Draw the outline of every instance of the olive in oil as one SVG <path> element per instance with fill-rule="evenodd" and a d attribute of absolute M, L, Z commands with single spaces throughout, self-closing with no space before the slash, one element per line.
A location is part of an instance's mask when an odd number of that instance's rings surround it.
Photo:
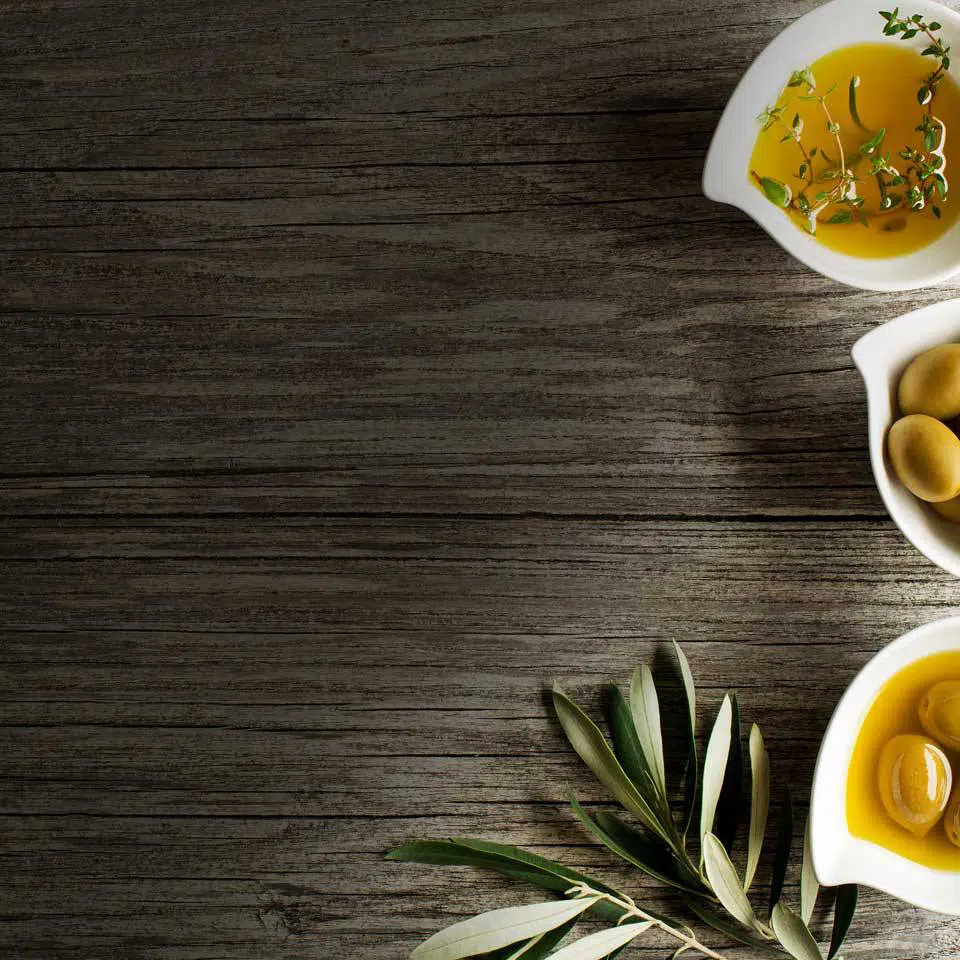
<path fill-rule="evenodd" d="M 875 42 L 837 48 L 810 66 L 819 93 L 834 89 L 825 100 L 833 118 L 838 125 L 847 164 L 861 180 L 855 186 L 869 225 L 858 223 L 826 224 L 825 219 L 832 213 L 829 207 L 817 222 L 815 240 L 838 252 L 861 258 L 888 258 L 912 253 L 928 245 L 952 227 L 960 214 L 960 193 L 937 202 L 941 215 L 938 220 L 929 202 L 922 211 L 911 211 L 902 207 L 881 211 L 879 186 L 869 172 L 869 159 L 860 155 L 860 146 L 882 127 L 885 131 L 880 153 L 890 152 L 892 165 L 906 166 L 896 154 L 907 146 L 922 150 L 921 134 L 916 130 L 927 108 L 919 106 L 916 93 L 937 64 L 905 43 Z M 795 141 L 780 142 L 786 130 L 779 123 L 758 134 L 751 159 L 749 177 L 769 177 L 789 185 L 795 196 L 807 183 L 796 175 L 804 158 Z M 818 103 L 799 99 L 806 90 L 786 87 L 776 105 L 785 107 L 783 119 L 788 126 L 797 113 L 803 125 L 803 143 L 808 152 L 817 147 L 813 166 L 815 173 L 838 161 L 836 143 Z M 960 189 L 960 152 L 956 172 L 950 162 L 950 148 L 954 142 L 960 151 L 960 90 L 948 74 L 940 83 L 930 106 L 934 116 L 942 122 L 947 133 L 943 146 L 946 161 L 941 170 L 949 183 L 954 172 Z M 852 76 L 861 78 L 856 93 L 857 112 L 865 130 L 854 121 L 849 104 L 849 87 Z M 789 214 L 803 230 L 806 219 L 792 209 Z"/>
<path fill-rule="evenodd" d="M 960 680 L 960 652 L 948 652 L 925 658 L 907 667 L 896 675 L 883 687 L 865 718 L 857 739 L 849 770 L 846 793 L 847 826 L 853 835 L 874 843 L 921 864 L 938 869 L 960 871 L 960 848 L 950 841 L 943 820 L 920 836 L 895 822 L 885 808 L 878 779 L 885 747 L 895 738 L 905 735 L 927 736 L 921 722 L 921 704 L 926 694 L 938 684 Z M 955 773 L 954 780 L 960 783 L 960 752 L 940 744 Z"/>

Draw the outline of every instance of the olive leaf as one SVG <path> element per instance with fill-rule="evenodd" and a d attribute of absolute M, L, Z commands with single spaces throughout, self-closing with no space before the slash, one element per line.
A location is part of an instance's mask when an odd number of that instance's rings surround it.
<path fill-rule="evenodd" d="M 719 839 L 713 833 L 706 833 L 703 842 L 703 854 L 705 870 L 709 883 L 720 902 L 730 915 L 747 927 L 761 933 L 763 929 L 745 893 L 735 869 Z"/>
<path fill-rule="evenodd" d="M 505 946 L 540 935 L 561 926 L 591 907 L 598 898 L 586 898 L 577 900 L 551 901 L 518 907 L 503 908 L 478 915 L 457 923 L 433 935 L 411 953 L 410 960 L 457 960 L 497 950 Z"/>
<path fill-rule="evenodd" d="M 575 926 L 580 917 L 575 917 L 562 925 L 552 930 L 534 937 L 518 947 L 514 944 L 483 955 L 483 960 L 544 960 Z"/>
<path fill-rule="evenodd" d="M 632 923 L 600 931 L 583 937 L 563 948 L 552 955 L 552 960 L 601 960 L 638 937 L 653 926 L 651 920 L 639 923 Z"/>
<path fill-rule="evenodd" d="M 727 850 L 732 851 L 743 809 L 743 755 L 740 728 L 740 714 L 738 697 L 734 692 L 731 696 L 731 720 L 730 743 L 722 788 L 718 800 L 713 831 Z"/>
<path fill-rule="evenodd" d="M 559 685 L 555 684 L 553 690 L 553 702 L 558 718 L 573 748 L 601 782 L 624 807 L 634 814 L 653 832 L 666 839 L 663 828 L 650 806 L 624 771 L 600 730 L 566 694 Z"/>
<path fill-rule="evenodd" d="M 647 839 L 638 834 L 638 842 L 632 849 L 599 824 L 582 806 L 572 793 L 568 797 L 573 813 L 583 826 L 605 846 L 622 859 L 636 867 L 655 879 L 672 885 L 674 881 L 670 876 L 668 867 L 669 854 L 663 846 L 655 846 L 655 841 Z M 650 845 L 645 848 L 640 845 L 645 841 Z"/>
<path fill-rule="evenodd" d="M 709 739 L 703 767 L 700 830 L 701 841 L 713 828 L 716 810 L 724 780 L 730 747 L 731 731 L 732 705 L 730 696 L 726 694 L 719 710 Z"/>
<path fill-rule="evenodd" d="M 693 816 L 698 785 L 698 759 L 696 741 L 696 690 L 689 663 L 679 644 L 674 639 L 673 646 L 682 679 L 688 711 L 688 750 L 684 774 L 684 788 L 682 820 L 684 837 L 689 830 Z"/>
<path fill-rule="evenodd" d="M 630 706 L 618 685 L 612 683 L 607 686 L 605 702 L 606 716 L 611 735 L 614 752 L 625 772 L 638 790 L 652 808 L 664 801 L 657 788 L 656 782 L 644 756 L 632 717 Z"/>
<path fill-rule="evenodd" d="M 622 896 L 618 890 L 583 873 L 548 859 L 513 846 L 477 838 L 455 837 L 449 842 L 464 854 L 487 858 L 535 871 L 544 881 L 552 884 L 551 888 L 562 892 L 577 884 L 585 884 L 598 891 L 618 897 Z M 599 903 L 593 912 L 597 912 L 605 905 Z"/>
<path fill-rule="evenodd" d="M 722 933 L 733 941 L 765 951 L 770 949 L 769 941 L 750 931 L 724 913 L 710 906 L 707 901 L 682 895 L 683 902 L 691 912 L 710 927 Z"/>
<path fill-rule="evenodd" d="M 658 839 L 641 834 L 611 814 L 603 812 L 591 817 L 571 792 L 568 798 L 575 815 L 582 825 L 605 846 L 622 859 L 636 867 L 652 878 L 694 895 L 704 895 L 706 891 L 696 885 L 697 879 L 695 875 L 685 876 L 668 848 Z"/>
<path fill-rule="evenodd" d="M 819 884 L 812 863 L 810 818 L 808 817 L 805 830 L 802 860 L 800 893 L 801 897 L 801 908 L 800 915 L 805 925 L 809 925 L 815 906 L 819 890 Z"/>
<path fill-rule="evenodd" d="M 646 862 L 648 866 L 656 869 L 666 877 L 669 884 L 678 890 L 701 896 L 709 895 L 701 877 L 688 866 L 685 861 L 679 859 L 656 838 L 650 837 L 624 822 L 614 814 L 604 811 L 598 811 L 595 816 L 596 825 L 614 842 L 636 860 Z"/>
<path fill-rule="evenodd" d="M 800 917 L 781 902 L 774 907 L 771 918 L 772 927 L 777 938 L 786 950 L 797 960 L 824 960 L 816 941 Z"/>
<path fill-rule="evenodd" d="M 630 689 L 630 703 L 635 729 L 645 758 L 649 767 L 653 771 L 662 795 L 666 796 L 666 782 L 658 695 L 649 666 L 643 664 L 633 674 Z"/>
<path fill-rule="evenodd" d="M 856 910 L 858 899 L 858 887 L 854 884 L 845 884 L 837 888 L 833 927 L 828 955 L 828 960 L 834 960 L 840 949 L 850 928 Z"/>
<path fill-rule="evenodd" d="M 508 878 L 528 882 L 540 888 L 562 893 L 578 884 L 585 884 L 595 890 L 615 896 L 622 896 L 617 890 L 576 870 L 508 845 L 469 838 L 457 838 L 443 841 L 419 841 L 402 845 L 391 850 L 386 856 L 388 860 L 441 865 L 468 866 L 490 870 Z M 601 901 L 592 908 L 591 914 L 599 918 L 618 921 L 623 913 L 605 901 Z"/>
<path fill-rule="evenodd" d="M 781 897 L 792 845 L 793 819 L 792 798 L 788 787 L 786 788 L 781 806 L 777 841 L 771 883 L 769 907 L 771 913 Z"/>
<path fill-rule="evenodd" d="M 770 775 L 768 754 L 759 728 L 755 723 L 751 728 L 749 740 L 749 749 L 752 783 L 750 824 L 746 865 L 744 879 L 744 890 L 749 891 L 755 876 L 765 836 L 769 809 Z"/>

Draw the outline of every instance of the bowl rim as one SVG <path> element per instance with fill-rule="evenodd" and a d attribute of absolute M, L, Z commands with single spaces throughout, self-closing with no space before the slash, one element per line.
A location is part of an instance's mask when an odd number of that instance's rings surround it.
<path fill-rule="evenodd" d="M 858 339 L 850 353 L 863 381 L 867 400 L 869 457 L 874 480 L 888 514 L 900 531 L 917 550 L 942 569 L 960 579 L 960 551 L 946 543 L 935 531 L 946 531 L 957 527 L 935 515 L 931 509 L 917 501 L 917 508 L 929 514 L 924 521 L 908 514 L 903 505 L 905 489 L 893 475 L 886 458 L 886 433 L 896 416 L 894 376 L 915 356 L 932 346 L 960 339 L 960 298 L 952 298 L 927 305 L 898 316 L 876 327 Z"/>
<path fill-rule="evenodd" d="M 747 172 L 756 134 L 755 118 L 769 98 L 770 89 L 781 90 L 790 69 L 783 64 L 804 65 L 831 51 L 856 42 L 898 43 L 897 37 L 884 37 L 879 30 L 861 30 L 861 17 L 878 18 L 878 5 L 872 0 L 830 0 L 788 24 L 752 61 L 728 100 L 713 135 L 706 157 L 702 178 L 702 191 L 708 199 L 737 207 L 750 216 L 780 246 L 811 269 L 831 279 L 856 288 L 885 292 L 915 289 L 939 283 L 960 270 L 960 220 L 933 242 L 910 254 L 886 258 L 860 258 L 831 250 L 800 229 L 786 212 L 773 206 L 749 181 Z M 960 13 L 934 0 L 914 0 L 910 10 L 936 18 L 960 45 Z M 936 266 L 933 259 L 941 259 L 942 266 Z"/>
<path fill-rule="evenodd" d="M 882 648 L 859 670 L 836 706 L 823 739 L 817 759 L 812 786 L 810 816 L 811 855 L 815 873 L 822 884 L 831 886 L 854 883 L 872 887 L 911 904 L 939 913 L 960 916 L 960 869 L 953 871 L 928 867 L 851 834 L 846 822 L 846 785 L 850 759 L 866 713 L 887 681 L 907 666 L 940 652 L 960 651 L 960 615 L 931 621 L 913 628 Z"/>

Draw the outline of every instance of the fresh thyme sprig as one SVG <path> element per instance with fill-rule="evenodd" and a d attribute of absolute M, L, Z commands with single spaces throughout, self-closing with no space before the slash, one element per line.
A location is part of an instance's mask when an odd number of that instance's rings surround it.
<path fill-rule="evenodd" d="M 931 111 L 937 89 L 950 67 L 950 48 L 936 35 L 942 25 L 935 21 L 927 22 L 918 14 L 901 18 L 897 8 L 879 13 L 884 20 L 883 34 L 909 40 L 922 33 L 930 42 L 921 55 L 936 58 L 937 68 L 925 79 L 916 96 L 919 103 L 927 108 L 916 128 L 922 148 L 907 145 L 896 154 L 906 165 L 893 164 L 891 152 L 882 150 L 886 133 L 884 129 L 871 130 L 862 120 L 857 103 L 860 76 L 851 77 L 848 88 L 849 111 L 854 124 L 870 136 L 859 144 L 857 152 L 849 161 L 841 137 L 841 128 L 834 118 L 828 100 L 835 87 L 820 93 L 810 67 L 792 72 L 785 88 L 805 90 L 793 96 L 800 101 L 817 103 L 836 148 L 837 160 L 833 161 L 822 148 L 807 148 L 803 140 L 804 124 L 798 112 L 788 126 L 784 119 L 790 100 L 766 108 L 757 119 L 763 132 L 778 124 L 785 131 L 780 142 L 795 141 L 803 159 L 795 175 L 802 185 L 796 191 L 782 181 L 750 171 L 767 198 L 780 208 L 797 212 L 809 233 L 815 233 L 819 222 L 838 224 L 858 222 L 865 226 L 899 207 L 919 213 L 929 205 L 935 218 L 943 215 L 936 201 L 945 202 L 949 188 L 945 173 L 945 124 Z M 861 179 L 854 170 L 865 159 L 870 162 L 869 175 L 875 178 L 880 195 L 880 210 L 867 212 L 857 186 Z M 818 154 L 824 165 L 814 170 Z"/>
<path fill-rule="evenodd" d="M 802 88 L 806 93 L 796 95 L 797 100 L 817 103 L 823 116 L 827 131 L 834 140 L 838 159 L 835 165 L 830 165 L 828 157 L 815 146 L 808 151 L 803 142 L 804 124 L 797 112 L 788 128 L 782 119 L 786 107 L 774 106 L 766 108 L 758 118 L 762 130 L 768 130 L 773 124 L 781 124 L 787 132 L 781 138 L 781 143 L 793 140 L 804 158 L 798 170 L 797 178 L 807 182 L 794 198 L 791 189 L 780 181 L 753 173 L 768 199 L 782 208 L 793 208 L 803 215 L 808 232 L 815 233 L 819 214 L 832 204 L 840 207 L 827 222 L 834 223 L 852 222 L 856 218 L 866 222 L 860 209 L 864 202 L 856 193 L 857 177 L 847 165 L 845 152 L 840 135 L 841 129 L 832 114 L 826 99 L 834 92 L 834 86 L 822 93 L 818 92 L 816 82 L 810 67 L 792 72 L 787 84 L 787 89 Z M 818 153 L 829 164 L 815 175 L 813 162 Z M 824 186 L 811 197 L 808 191 L 816 184 Z"/>
<path fill-rule="evenodd" d="M 852 222 L 856 216 L 861 222 L 867 223 L 860 209 L 865 201 L 856 194 L 856 184 L 859 180 L 847 165 L 843 144 L 840 136 L 841 127 L 834 119 L 827 102 L 827 97 L 834 92 L 835 86 L 821 94 L 816 92 L 816 86 L 810 68 L 792 74 L 788 86 L 806 86 L 808 92 L 797 97 L 803 101 L 813 101 L 818 104 L 826 122 L 826 128 L 833 138 L 838 152 L 838 166 L 824 170 L 818 178 L 818 182 L 834 184 L 829 190 L 822 190 L 815 194 L 812 208 L 809 200 L 801 194 L 797 208 L 807 219 L 809 232 L 814 232 L 817 219 L 821 211 L 832 205 L 847 207 L 837 211 L 829 218 L 828 223 L 839 223 Z"/>
<path fill-rule="evenodd" d="M 819 889 L 811 864 L 807 836 L 800 878 L 799 912 L 786 905 L 783 892 L 793 833 L 792 805 L 787 791 L 781 806 L 766 920 L 749 898 L 765 839 L 770 801 L 770 767 L 762 735 L 755 724 L 750 730 L 748 750 L 751 788 L 742 874 L 730 858 L 747 805 L 741 800 L 745 768 L 737 695 L 727 695 L 720 706 L 701 765 L 695 740 L 697 699 L 690 667 L 679 645 L 673 644 L 686 702 L 686 752 L 682 791 L 669 789 L 663 747 L 658 690 L 646 664 L 635 672 L 627 699 L 616 684 L 608 685 L 606 703 L 610 742 L 581 708 L 556 684 L 552 702 L 568 741 L 611 796 L 637 821 L 636 827 L 605 810 L 588 813 L 571 794 L 572 811 L 588 832 L 616 855 L 651 878 L 675 889 L 693 916 L 736 941 L 773 952 L 785 951 L 798 960 L 823 960 L 824 956 L 809 927 Z M 410 842 L 390 852 L 387 859 L 436 864 L 481 867 L 552 891 L 566 899 L 492 911 L 470 918 L 434 935 L 414 950 L 410 960 L 464 960 L 469 957 L 502 960 L 601 960 L 612 956 L 648 931 L 658 931 L 673 941 L 675 958 L 690 950 L 712 960 L 724 960 L 688 927 L 639 904 L 620 891 L 555 862 L 507 845 L 466 838 L 448 840 Z M 855 885 L 837 888 L 833 932 L 826 960 L 835 960 L 852 921 L 857 898 Z M 559 943 L 584 916 L 605 921 L 608 927 L 563 947 Z M 693 824 L 698 791 L 701 797 L 699 822 Z M 690 851 L 690 834 L 699 839 L 699 851 Z"/>
<path fill-rule="evenodd" d="M 917 93 L 917 99 L 921 106 L 930 105 L 938 85 L 950 68 L 950 47 L 945 46 L 941 39 L 933 35 L 942 29 L 941 24 L 935 21 L 925 22 L 920 14 L 914 14 L 908 18 L 899 18 L 899 7 L 891 11 L 880 11 L 880 15 L 886 22 L 882 32 L 886 36 L 895 36 L 899 34 L 902 40 L 910 40 L 922 32 L 929 41 L 929 46 L 922 51 L 921 55 L 935 57 L 938 61 L 938 66 L 924 82 Z"/>

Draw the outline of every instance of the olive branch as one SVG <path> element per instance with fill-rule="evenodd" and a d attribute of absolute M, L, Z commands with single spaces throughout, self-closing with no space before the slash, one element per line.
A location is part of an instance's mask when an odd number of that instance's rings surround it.
<path fill-rule="evenodd" d="M 667 779 L 657 686 L 646 664 L 635 671 L 627 698 L 614 682 L 606 688 L 606 718 L 611 740 L 556 683 L 552 692 L 553 707 L 570 744 L 608 792 L 633 818 L 633 824 L 608 811 L 587 812 L 571 792 L 569 799 L 575 818 L 606 848 L 650 878 L 674 889 L 691 915 L 733 941 L 769 951 L 786 952 L 798 960 L 825 960 L 809 925 L 820 890 L 811 863 L 808 834 L 802 857 L 799 912 L 786 903 L 783 894 L 793 835 L 793 810 L 789 792 L 783 791 L 767 908 L 761 913 L 750 899 L 766 835 L 770 801 L 770 765 L 762 735 L 755 723 L 750 730 L 747 747 L 751 784 L 749 805 L 742 800 L 745 775 L 739 704 L 735 694 L 726 695 L 715 718 L 701 766 L 696 743 L 697 697 L 689 663 L 678 644 L 673 644 L 686 703 L 685 720 L 687 747 L 682 776 L 672 786 Z M 674 943 L 674 958 L 689 951 L 714 960 L 724 957 L 701 941 L 689 926 L 644 906 L 622 892 L 559 863 L 504 844 L 467 838 L 406 843 L 387 854 L 389 860 L 479 867 L 550 890 L 562 899 L 483 913 L 436 933 L 414 950 L 410 960 L 544 960 L 611 960 L 642 935 L 658 933 Z M 832 937 L 825 958 L 835 960 L 851 924 L 857 901 L 856 885 L 837 887 Z M 584 917 L 605 921 L 607 926 L 561 947 L 561 942 Z M 749 819 L 741 874 L 732 860 L 736 835 L 748 805 Z M 694 821 L 699 794 L 699 819 Z"/>

